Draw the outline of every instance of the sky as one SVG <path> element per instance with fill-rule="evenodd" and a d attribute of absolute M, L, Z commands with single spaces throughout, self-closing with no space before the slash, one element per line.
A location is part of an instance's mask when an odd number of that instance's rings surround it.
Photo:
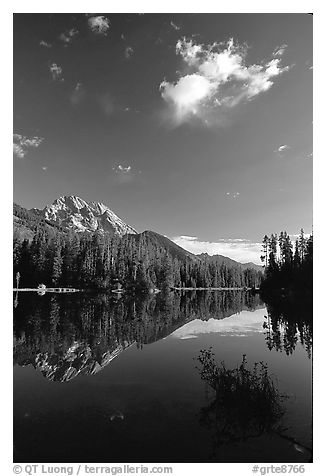
<path fill-rule="evenodd" d="M 14 120 L 13 141 L 14 201 L 27 208 L 43 208 L 61 195 L 76 195 L 86 200 L 103 202 L 139 232 L 149 229 L 167 236 L 188 250 L 197 253 L 222 254 L 243 262 L 259 262 L 262 236 L 284 230 L 294 236 L 302 228 L 309 234 L 312 230 L 312 98 L 313 65 L 312 40 L 312 14 L 140 14 L 14 14 L 13 64 Z"/>

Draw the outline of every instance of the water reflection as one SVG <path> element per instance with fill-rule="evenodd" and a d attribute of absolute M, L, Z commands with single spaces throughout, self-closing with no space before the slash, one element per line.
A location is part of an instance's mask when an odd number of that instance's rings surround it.
<path fill-rule="evenodd" d="M 246 355 L 243 355 L 241 364 L 233 368 L 226 368 L 224 361 L 217 362 L 211 348 L 208 349 L 202 349 L 196 359 L 199 364 L 197 368 L 201 378 L 211 391 L 208 404 L 200 409 L 199 422 L 210 431 L 212 441 L 210 458 L 215 459 L 219 454 L 220 447 L 231 443 L 244 442 L 251 438 L 257 438 L 265 434 L 273 435 L 278 438 L 292 443 L 296 451 L 304 454 L 310 461 L 312 456 L 312 450 L 286 433 L 288 429 L 282 423 L 282 418 L 285 413 L 285 401 L 289 396 L 279 392 L 277 382 L 269 370 L 267 364 L 263 362 L 255 362 L 250 369 L 247 365 Z"/>
<path fill-rule="evenodd" d="M 214 394 L 213 398 L 207 406 L 201 409 L 200 418 L 200 423 L 208 427 L 213 432 L 213 455 L 220 446 L 231 442 L 244 441 L 251 437 L 257 437 L 265 433 L 275 431 L 277 425 L 284 412 L 282 405 L 282 396 L 279 392 L 272 378 L 269 373 L 267 365 L 262 362 L 254 364 L 252 369 L 247 368 L 247 356 L 243 355 L 241 365 L 230 369 L 226 368 L 224 362 L 218 363 L 211 349 L 202 349 L 197 359 L 199 363 L 198 369 L 202 380 L 212 389 Z"/>
<path fill-rule="evenodd" d="M 293 302 L 280 299 L 275 299 L 266 303 L 267 311 L 267 316 L 265 316 L 265 321 L 263 325 L 266 343 L 269 350 L 275 350 L 280 352 L 284 351 L 288 355 L 292 354 L 299 341 L 305 348 L 310 359 L 312 351 L 312 307 L 310 302 Z"/>
<path fill-rule="evenodd" d="M 270 332 L 282 324 L 304 328 L 297 315 L 268 305 L 268 311 L 259 297 L 242 292 L 192 292 L 132 298 L 85 294 L 65 295 L 21 293 L 14 297 L 14 403 L 15 461 L 70 461 L 97 462 L 140 461 L 208 462 L 212 448 L 217 453 L 211 456 L 212 461 L 298 462 L 310 460 L 311 435 L 310 426 L 311 391 L 310 387 L 311 367 L 305 351 L 301 348 L 299 332 L 293 359 L 284 353 L 269 352 L 264 339 L 268 324 L 263 315 L 270 315 Z M 200 350 L 212 346 L 218 362 L 225 359 L 228 370 L 240 364 L 242 355 L 247 354 L 250 370 L 255 362 L 266 361 L 282 393 L 291 396 L 284 402 L 285 412 L 279 423 L 278 413 L 265 411 L 252 419 L 238 393 L 207 394 L 193 359 Z M 250 392 L 247 396 L 248 407 L 255 413 L 257 405 L 250 405 Z"/>
<path fill-rule="evenodd" d="M 14 363 L 23 366 L 31 364 L 49 380 L 65 382 L 79 375 L 96 374 L 132 344 L 141 347 L 164 338 L 191 321 L 210 322 L 224 319 L 245 309 L 252 311 L 263 305 L 258 296 L 239 292 L 195 292 L 181 294 L 173 293 L 148 297 L 114 299 L 109 295 L 94 296 L 90 295 L 48 295 L 43 297 L 27 294 L 15 297 L 14 308 Z"/>

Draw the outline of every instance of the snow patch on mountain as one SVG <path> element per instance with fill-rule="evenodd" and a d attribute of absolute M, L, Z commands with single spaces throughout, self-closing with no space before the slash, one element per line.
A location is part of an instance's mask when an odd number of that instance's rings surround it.
<path fill-rule="evenodd" d="M 55 200 L 52 205 L 46 206 L 43 210 L 33 209 L 33 211 L 44 217 L 44 218 L 65 228 L 80 232 L 95 232 L 93 231 L 107 232 L 121 236 L 128 234 L 137 234 L 136 230 L 128 225 L 103 203 L 97 202 L 87 202 L 79 197 L 75 196 L 62 196 Z"/>

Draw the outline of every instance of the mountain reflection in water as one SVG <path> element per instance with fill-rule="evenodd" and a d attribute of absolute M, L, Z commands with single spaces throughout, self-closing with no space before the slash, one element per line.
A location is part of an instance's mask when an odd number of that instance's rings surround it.
<path fill-rule="evenodd" d="M 14 300 L 14 462 L 48 461 L 81 462 L 164 462 L 215 462 L 309 461 L 311 444 L 311 324 L 309 313 L 296 311 L 293 307 L 262 302 L 258 295 L 236 291 L 217 292 L 191 292 L 132 297 L 80 293 L 38 296 L 32 293 L 19 293 Z M 233 413 L 223 412 L 224 421 L 216 420 L 222 410 L 208 394 L 196 368 L 196 357 L 200 350 L 212 347 L 218 362 L 225 361 L 227 368 L 232 369 L 239 365 L 243 354 L 247 355 L 249 370 L 257 362 L 264 361 L 279 384 L 280 392 L 290 396 L 285 400 L 281 426 L 289 429 L 280 436 L 279 432 L 250 433 L 247 439 L 238 440 L 238 423 L 244 421 L 241 399 L 235 423 Z"/>
<path fill-rule="evenodd" d="M 31 295 L 19 297 L 20 305 L 16 304 L 14 316 L 14 363 L 23 366 L 31 364 L 50 380 L 64 382 L 83 374 L 96 374 L 133 343 L 139 347 L 159 340 L 171 334 L 176 336 L 188 325 L 199 323 L 210 325 L 229 320 L 231 316 L 245 309 L 249 312 L 264 306 L 258 296 L 239 292 L 213 293 L 186 293 L 182 295 L 173 294 L 115 300 L 107 295 L 94 296 L 90 295 L 69 296 L 53 295 L 48 299 Z M 260 318 L 260 332 L 262 327 Z"/>

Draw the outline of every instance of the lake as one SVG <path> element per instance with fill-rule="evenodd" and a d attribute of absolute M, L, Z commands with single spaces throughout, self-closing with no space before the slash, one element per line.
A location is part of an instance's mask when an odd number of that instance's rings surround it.
<path fill-rule="evenodd" d="M 278 462 L 309 462 L 312 457 L 312 327 L 309 312 L 294 308 L 266 305 L 259 296 L 239 291 L 204 292 L 197 291 L 128 299 L 124 297 L 81 293 L 71 295 L 19 293 L 14 302 L 14 462 Z M 233 416 L 241 414 L 241 400 L 234 412 L 224 409 L 213 410 L 214 392 L 200 376 L 198 357 L 201 350 L 211 348 L 217 362 L 224 361 L 225 367 L 231 369 L 240 366 L 244 353 L 250 370 L 256 362 L 265 362 L 272 379 L 280 394 L 283 412 L 273 429 L 249 436 L 238 432 Z M 244 411 L 240 419 L 246 423 Z"/>

